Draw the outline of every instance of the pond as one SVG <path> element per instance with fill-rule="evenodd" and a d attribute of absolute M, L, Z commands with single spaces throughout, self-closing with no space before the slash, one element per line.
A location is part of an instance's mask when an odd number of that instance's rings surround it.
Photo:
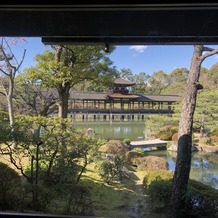
<path fill-rule="evenodd" d="M 83 130 L 85 131 L 89 128 L 91 128 L 95 130 L 96 138 L 114 139 L 118 139 L 122 140 L 126 138 L 130 139 L 131 140 L 136 140 L 140 137 L 143 137 L 146 130 L 145 127 L 145 122 L 139 121 L 88 121 L 76 122 L 78 121 L 74 122 L 74 126 L 79 130 Z"/>
<path fill-rule="evenodd" d="M 192 158 L 190 176 L 191 179 L 194 179 L 204 183 L 218 189 L 218 154 L 210 154 L 202 152 L 193 152 L 192 154 Z M 169 170 L 174 171 L 175 167 L 177 152 L 163 151 L 164 150 L 160 151 L 147 151 L 146 150 L 145 155 L 154 155 L 166 159 L 169 165 Z"/>
<path fill-rule="evenodd" d="M 96 136 L 97 138 L 114 139 L 118 139 L 122 140 L 126 138 L 133 140 L 137 140 L 145 135 L 145 133 L 150 131 L 146 127 L 145 122 L 141 121 L 112 121 L 114 122 L 107 121 L 103 122 L 103 121 L 85 121 L 81 122 L 74 122 L 75 127 L 79 130 L 84 130 L 91 128 L 95 130 Z M 201 152 L 193 152 L 192 157 L 191 170 L 190 174 L 190 178 L 195 179 L 211 186 L 218 189 L 218 154 L 208 154 Z M 169 166 L 169 170 L 175 171 L 175 165 L 177 152 L 170 152 L 165 150 L 159 151 L 146 151 L 144 155 L 153 155 L 157 156 L 162 157 L 168 161 Z"/>

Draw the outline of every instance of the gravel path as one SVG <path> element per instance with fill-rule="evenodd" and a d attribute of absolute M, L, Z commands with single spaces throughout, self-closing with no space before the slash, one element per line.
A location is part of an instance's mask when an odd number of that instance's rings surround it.
<path fill-rule="evenodd" d="M 135 198 L 133 198 L 131 204 L 130 202 L 130 207 L 129 214 L 128 218 L 166 218 L 166 215 L 164 214 L 157 214 L 149 212 L 147 200 L 147 196 L 144 194 L 143 193 L 143 176 L 139 173 L 136 171 L 129 171 L 129 176 L 135 183 L 134 190 L 135 194 Z"/>

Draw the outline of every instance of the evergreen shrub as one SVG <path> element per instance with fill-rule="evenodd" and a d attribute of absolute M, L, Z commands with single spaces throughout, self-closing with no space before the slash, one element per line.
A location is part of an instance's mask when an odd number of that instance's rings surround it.
<path fill-rule="evenodd" d="M 14 169 L 10 168 L 7 164 L 0 162 L 0 210 L 16 210 L 21 209 L 21 205 L 22 205 L 21 201 L 22 197 L 21 198 L 22 191 L 21 180 L 19 175 Z"/>
<path fill-rule="evenodd" d="M 189 217 L 197 217 L 218 218 L 218 191 L 210 186 L 195 180 L 189 179 L 187 191 L 183 198 L 184 202 L 184 213 Z M 173 172 L 169 171 L 159 170 L 154 170 L 156 171 L 151 171 L 146 174 L 143 181 L 144 191 L 148 196 L 148 201 L 150 206 L 150 210 L 155 211 L 162 212 L 166 212 L 170 205 L 169 204 L 171 195 L 172 185 Z"/>

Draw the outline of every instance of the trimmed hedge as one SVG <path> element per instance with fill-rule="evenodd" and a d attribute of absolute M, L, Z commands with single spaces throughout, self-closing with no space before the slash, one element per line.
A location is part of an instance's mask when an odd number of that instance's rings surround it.
<path fill-rule="evenodd" d="M 183 199 L 185 204 L 184 212 L 188 217 L 192 216 L 193 217 L 201 217 L 214 218 L 218 217 L 218 190 L 211 187 L 198 181 L 191 179 L 189 179 L 188 189 Z M 148 196 L 150 208 L 152 211 L 161 212 L 166 212 L 169 206 L 170 198 L 171 194 L 173 173 L 170 171 L 158 170 L 148 172 L 144 179 L 143 183 L 144 187 L 144 191 Z"/>

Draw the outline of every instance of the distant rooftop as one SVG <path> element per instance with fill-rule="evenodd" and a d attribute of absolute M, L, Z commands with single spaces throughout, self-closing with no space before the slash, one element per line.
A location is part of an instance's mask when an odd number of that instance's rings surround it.
<path fill-rule="evenodd" d="M 118 85 L 127 86 L 131 86 L 135 85 L 135 82 L 130 82 L 132 81 L 126 80 L 125 79 L 118 77 L 120 78 L 116 78 L 114 81 L 114 84 Z"/>
<path fill-rule="evenodd" d="M 113 94 L 109 94 L 108 97 L 112 98 L 121 99 L 135 99 L 139 98 L 139 95 L 128 94 L 116 93 L 111 93 Z"/>
<path fill-rule="evenodd" d="M 118 98 L 123 98 L 128 99 L 126 98 L 132 99 L 134 98 L 141 102 L 175 102 L 179 101 L 180 97 L 177 95 L 147 95 L 139 94 L 123 95 L 119 93 L 113 93 L 112 95 L 105 92 L 100 93 L 98 92 L 87 92 L 71 91 L 70 94 L 70 99 L 73 100 L 105 100 L 109 97 Z"/>

